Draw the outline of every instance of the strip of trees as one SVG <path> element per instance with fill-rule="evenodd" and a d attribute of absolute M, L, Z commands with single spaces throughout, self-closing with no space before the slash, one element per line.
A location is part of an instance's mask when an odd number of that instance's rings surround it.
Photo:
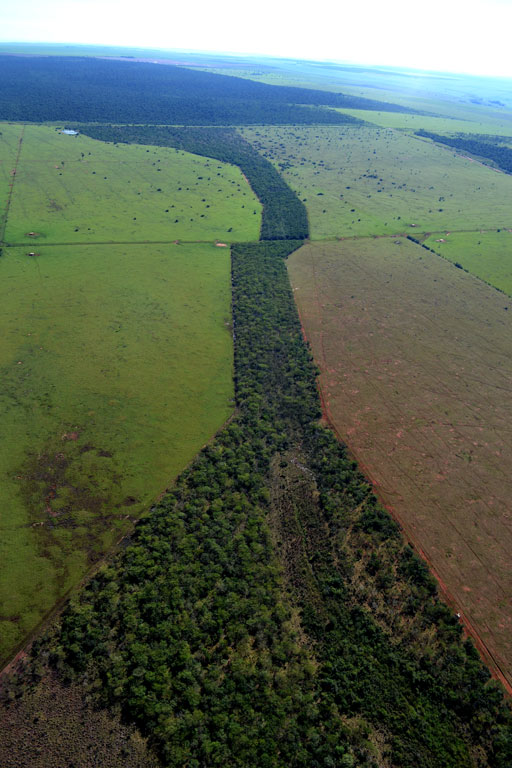
<path fill-rule="evenodd" d="M 431 139 L 436 142 L 452 147 L 461 152 L 466 152 L 471 154 L 491 161 L 499 168 L 508 173 L 512 173 L 512 149 L 503 143 L 510 140 L 505 137 L 480 135 L 473 137 L 469 137 L 465 134 L 460 134 L 457 136 L 446 136 L 422 130 L 421 130 L 415 133 L 418 136 Z"/>
<path fill-rule="evenodd" d="M 416 557 L 342 445 L 318 421 L 320 414 L 315 365 L 303 340 L 284 259 L 300 242 L 239 244 L 232 248 L 233 307 L 237 416 L 180 478 L 175 488 L 140 522 L 128 547 L 111 566 L 105 567 L 69 606 L 51 653 L 52 662 L 66 674 L 86 674 L 99 702 L 115 704 L 149 736 L 166 766 L 379 766 L 373 733 L 383 734 L 386 756 L 392 765 L 407 768 L 458 768 L 472 765 L 471 751 L 481 750 L 489 766 L 507 768 L 512 754 L 510 719 L 499 688 L 491 682 L 470 641 L 463 641 L 457 617 L 438 599 L 436 586 L 425 565 Z M 268 522 L 276 508 L 273 490 L 276 469 L 285 478 L 293 455 L 299 455 L 308 490 L 284 498 L 297 533 L 293 557 L 302 567 L 291 592 L 283 574 L 286 567 L 273 548 Z"/>

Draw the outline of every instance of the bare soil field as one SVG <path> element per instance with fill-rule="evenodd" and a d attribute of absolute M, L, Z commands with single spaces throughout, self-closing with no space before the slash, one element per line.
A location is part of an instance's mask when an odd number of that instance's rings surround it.
<path fill-rule="evenodd" d="M 326 416 L 374 484 L 378 495 L 402 525 L 411 542 L 429 562 L 445 594 L 480 647 L 495 674 L 512 690 L 512 575 L 509 565 L 512 542 L 512 301 L 466 273 L 407 240 L 385 238 L 306 245 L 289 258 L 289 271 L 303 325 L 321 371 L 320 384 Z"/>

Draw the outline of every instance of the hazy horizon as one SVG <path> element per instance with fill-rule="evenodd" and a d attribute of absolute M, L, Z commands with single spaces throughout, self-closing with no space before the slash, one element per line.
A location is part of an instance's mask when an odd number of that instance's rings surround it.
<path fill-rule="evenodd" d="M 301 13 L 288 1 L 277 6 L 269 0 L 263 0 L 249 20 L 234 0 L 223 0 L 220 4 L 212 5 L 201 0 L 198 4 L 170 9 L 162 0 L 146 0 L 143 15 L 134 0 L 74 0 L 72 4 L 59 0 L 49 0 L 43 4 L 36 0 L 20 0 L 16 5 L 6 4 L 0 11 L 2 43 L 133 48 L 243 56 L 294 59 L 351 65 L 415 70 L 423 72 L 470 75 L 488 77 L 512 77 L 512 61 L 508 54 L 508 31 L 512 24 L 512 3 L 507 0 L 433 0 L 428 9 L 412 7 L 406 0 L 392 0 L 384 6 L 376 0 L 364 0 L 354 8 L 334 8 L 324 1 L 316 5 L 314 15 Z"/>

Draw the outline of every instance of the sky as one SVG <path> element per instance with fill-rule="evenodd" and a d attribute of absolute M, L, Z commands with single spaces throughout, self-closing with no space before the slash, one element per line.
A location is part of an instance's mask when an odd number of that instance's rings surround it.
<path fill-rule="evenodd" d="M 512 27 L 512 0 L 428 0 L 422 3 L 411 0 L 317 0 L 300 6 L 296 0 L 259 0 L 255 3 L 238 0 L 193 0 L 57 0 L 0 0 L 0 41 L 5 42 L 61 42 L 255 54 L 315 60 L 326 60 L 497 76 L 512 76 L 512 57 L 510 53 L 510 38 Z"/>

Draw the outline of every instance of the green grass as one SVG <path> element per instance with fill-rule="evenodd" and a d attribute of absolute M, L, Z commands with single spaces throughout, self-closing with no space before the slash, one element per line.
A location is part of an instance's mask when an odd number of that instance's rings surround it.
<path fill-rule="evenodd" d="M 240 132 L 281 170 L 285 179 L 305 203 L 308 211 L 312 239 L 409 233 L 447 229 L 479 229 L 483 227 L 503 227 L 512 225 L 512 215 L 509 202 L 512 191 L 512 177 L 480 165 L 450 151 L 400 132 L 382 128 L 317 127 L 243 128 Z"/>
<path fill-rule="evenodd" d="M 232 344 L 230 332 L 230 251 L 209 244 L 157 246 L 48 246 L 36 257 L 27 256 L 27 248 L 7 248 L 0 260 L 1 370 L 0 418 L 4 437 L 0 444 L 0 493 L 2 513 L 0 524 L 0 658 L 5 658 L 56 602 L 119 537 L 177 475 L 232 411 Z"/>
<path fill-rule="evenodd" d="M 474 233 L 464 233 L 436 234 L 426 239 L 423 243 L 454 263 L 458 263 L 465 269 L 482 280 L 512 296 L 512 234 L 510 230 L 501 230 L 501 232 L 493 231 L 485 231 Z"/>
<path fill-rule="evenodd" d="M 224 163 L 168 148 L 105 144 L 81 135 L 77 137 L 63 135 L 57 129 L 44 126 L 27 126 L 23 143 L 5 239 L 12 244 L 30 242 L 27 232 L 37 232 L 39 242 L 63 243 L 189 240 L 222 240 L 241 241 L 258 239 L 261 221 L 261 206 L 239 169 Z"/>
<path fill-rule="evenodd" d="M 497 125 L 495 121 L 491 121 L 485 117 L 478 119 L 476 113 L 473 119 L 457 119 L 446 117 L 427 116 L 384 111 L 372 112 L 363 110 L 339 109 L 337 111 L 382 127 L 414 132 L 421 129 L 444 134 L 449 133 L 488 133 L 495 134 L 500 131 L 504 131 L 501 135 L 512 136 L 512 123 L 505 123 Z"/>

